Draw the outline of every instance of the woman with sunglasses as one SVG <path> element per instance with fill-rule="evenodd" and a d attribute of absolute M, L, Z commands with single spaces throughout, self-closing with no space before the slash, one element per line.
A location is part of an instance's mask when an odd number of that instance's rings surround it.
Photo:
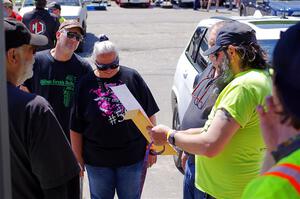
<path fill-rule="evenodd" d="M 113 199 L 116 191 L 119 199 L 136 199 L 140 198 L 142 183 L 141 176 L 143 168 L 143 160 L 145 156 L 147 141 L 139 131 L 133 122 L 128 120 L 124 120 L 125 108 L 120 102 L 110 87 L 125 84 L 140 104 L 151 121 L 155 126 L 156 122 L 155 115 L 159 110 L 157 105 L 148 87 L 138 72 L 130 68 L 119 65 L 119 57 L 115 45 L 109 41 L 95 42 L 92 59 L 95 66 L 95 70 L 87 75 L 80 81 L 75 101 L 75 110 L 72 116 L 71 133 L 71 139 L 72 147 L 76 157 L 82 168 L 86 168 L 88 173 L 90 190 L 92 199 Z M 150 167 L 156 162 L 156 156 L 148 155 L 148 165 L 144 165 Z"/>

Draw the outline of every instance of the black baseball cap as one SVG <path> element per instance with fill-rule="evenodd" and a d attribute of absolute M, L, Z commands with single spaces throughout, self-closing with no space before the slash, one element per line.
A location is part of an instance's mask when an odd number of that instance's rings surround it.
<path fill-rule="evenodd" d="M 239 21 L 234 21 L 229 21 L 226 23 L 224 25 L 218 32 L 215 45 L 210 48 L 203 53 L 204 56 L 207 56 L 216 52 L 220 50 L 222 47 L 230 45 L 237 46 L 244 44 L 256 43 L 257 42 L 255 32 L 251 27 L 243 23 L 238 22 Z"/>
<path fill-rule="evenodd" d="M 299 76 L 300 72 L 300 23 L 299 23 L 289 28 L 286 32 L 282 33 L 280 38 L 275 47 L 273 54 L 273 65 L 275 72 L 275 78 L 274 80 L 277 88 L 280 92 L 281 98 L 285 107 L 289 113 L 291 113 L 300 119 L 300 107 L 299 103 L 300 99 L 300 80 Z"/>
<path fill-rule="evenodd" d="M 61 10 L 61 7 L 59 3 L 55 2 L 52 2 L 46 6 L 50 9 L 56 9 Z"/>
<path fill-rule="evenodd" d="M 11 48 L 16 48 L 21 46 L 25 44 L 36 46 L 43 46 L 48 44 L 48 39 L 46 36 L 34 34 L 31 33 L 22 22 L 17 22 L 19 21 L 5 19 L 4 21 L 5 37 L 6 51 L 7 51 Z"/>

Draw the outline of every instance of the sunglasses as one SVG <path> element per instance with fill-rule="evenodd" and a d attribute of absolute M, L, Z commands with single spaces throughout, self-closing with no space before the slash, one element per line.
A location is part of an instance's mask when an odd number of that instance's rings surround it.
<path fill-rule="evenodd" d="M 214 53 L 213 55 L 217 60 L 220 53 L 220 51 L 218 51 Z"/>
<path fill-rule="evenodd" d="M 79 40 L 79 42 L 83 40 L 83 36 L 80 34 L 73 32 L 65 31 L 67 36 L 67 38 L 71 39 L 75 38 L 78 42 Z"/>
<path fill-rule="evenodd" d="M 97 69 L 102 71 L 110 69 L 115 69 L 119 67 L 119 58 L 117 57 L 112 63 L 106 64 L 100 64 L 96 62 L 98 61 L 95 61 L 95 65 L 97 68 Z"/>

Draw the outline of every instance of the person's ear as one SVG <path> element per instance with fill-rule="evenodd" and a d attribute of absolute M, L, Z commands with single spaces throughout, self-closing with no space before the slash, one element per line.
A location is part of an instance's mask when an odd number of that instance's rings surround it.
<path fill-rule="evenodd" d="M 234 55 L 236 50 L 234 46 L 230 45 L 228 47 L 228 53 L 231 57 L 232 56 Z"/>
<path fill-rule="evenodd" d="M 10 48 L 7 52 L 7 57 L 6 58 L 8 63 L 13 64 L 15 64 L 17 62 L 16 57 L 16 49 L 14 48 Z"/>
<path fill-rule="evenodd" d="M 63 32 L 57 31 L 56 34 L 56 39 L 58 40 L 62 33 Z"/>

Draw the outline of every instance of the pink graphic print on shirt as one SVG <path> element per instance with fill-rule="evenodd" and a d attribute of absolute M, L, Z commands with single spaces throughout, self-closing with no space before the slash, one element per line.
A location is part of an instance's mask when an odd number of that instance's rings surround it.
<path fill-rule="evenodd" d="M 124 121 L 125 109 L 125 108 L 121 103 L 117 97 L 110 88 L 112 86 L 116 86 L 121 84 L 123 83 L 110 83 L 108 84 L 104 83 L 104 85 L 105 89 L 101 88 L 95 89 L 91 89 L 90 93 L 91 92 L 94 93 L 98 96 L 93 100 L 97 102 L 97 104 L 102 116 L 107 117 L 108 120 L 111 125 L 114 125 L 120 122 Z"/>

